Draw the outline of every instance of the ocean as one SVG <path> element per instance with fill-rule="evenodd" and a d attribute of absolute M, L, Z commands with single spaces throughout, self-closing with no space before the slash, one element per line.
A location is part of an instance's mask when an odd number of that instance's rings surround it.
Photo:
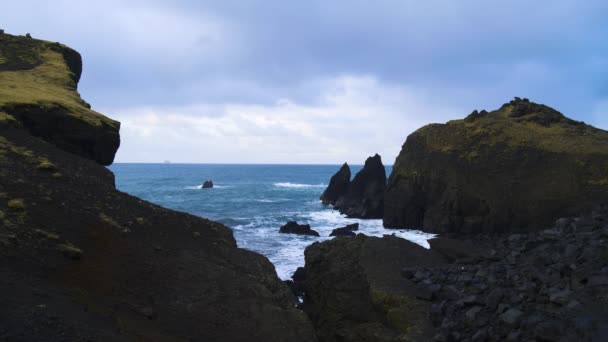
<path fill-rule="evenodd" d="M 382 220 L 370 220 L 350 219 L 321 204 L 319 198 L 334 173 L 339 169 L 341 165 L 247 165 L 225 164 L 128 164 L 116 163 L 108 168 L 114 172 L 118 189 L 167 208 L 185 212 L 220 222 L 233 229 L 238 246 L 265 255 L 275 266 L 277 273 L 281 279 L 289 279 L 298 266 L 304 266 L 304 249 L 314 242 L 330 239 L 329 235 L 333 229 L 355 222 L 360 223 L 359 232 L 371 236 L 381 236 L 385 234 L 394 234 L 428 248 L 427 240 L 433 236 L 419 231 L 404 229 L 383 229 Z M 291 219 L 302 224 L 310 224 L 311 228 L 319 232 L 321 237 L 304 236 L 278 233 L 279 228 Z M 201 189 L 204 180 L 213 180 L 213 189 Z M 353 176 L 361 169 L 362 165 L 350 165 Z M 387 176 L 392 169 L 387 166 Z"/>

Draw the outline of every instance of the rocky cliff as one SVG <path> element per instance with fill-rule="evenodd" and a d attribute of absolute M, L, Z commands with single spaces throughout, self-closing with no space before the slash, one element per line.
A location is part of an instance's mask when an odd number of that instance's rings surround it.
<path fill-rule="evenodd" d="M 451 121 L 445 124 L 432 124 L 419 129 L 408 137 L 396 161 L 389 179 L 385 198 L 384 223 L 386 227 L 410 227 L 432 232 L 467 233 L 484 232 L 523 231 L 543 228 L 561 216 L 575 215 L 608 198 L 608 132 L 571 120 L 552 108 L 517 98 L 493 112 L 475 111 L 463 120 Z"/>
<path fill-rule="evenodd" d="M 26 130 L 32 135 L 40 138 L 62 149 L 105 165 L 110 165 L 120 144 L 119 130 L 120 123 L 90 109 L 90 105 L 81 99 L 77 91 L 77 86 L 82 70 L 81 54 L 62 44 L 6 34 L 0 34 L 0 126 L 15 126 Z"/>
<path fill-rule="evenodd" d="M 115 190 L 113 173 L 99 164 L 111 163 L 119 143 L 118 123 L 89 109 L 75 91 L 81 68 L 80 57 L 76 52 L 60 44 L 0 34 L 0 279 L 0 339 L 4 341 L 73 341 L 77 340 L 114 341 L 315 341 L 315 333 L 305 314 L 295 308 L 295 299 L 283 282 L 279 280 L 271 263 L 264 256 L 237 248 L 230 229 L 220 224 L 194 216 L 165 209 Z"/>

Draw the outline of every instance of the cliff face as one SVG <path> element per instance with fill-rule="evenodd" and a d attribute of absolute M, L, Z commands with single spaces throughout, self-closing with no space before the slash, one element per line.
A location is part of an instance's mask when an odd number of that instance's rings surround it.
<path fill-rule="evenodd" d="M 451 121 L 445 124 L 432 124 L 419 129 L 408 137 L 390 175 L 385 198 L 384 223 L 386 227 L 402 227 L 417 228 L 432 232 L 474 233 L 479 232 L 520 231 L 544 228 L 558 217 L 573 216 L 606 199 L 608 194 L 608 132 L 569 119 L 552 108 L 517 98 L 492 112 L 474 112 L 463 120 Z"/>
<path fill-rule="evenodd" d="M 119 131 L 120 123 L 90 109 L 90 105 L 81 99 L 77 91 L 77 84 L 81 76 L 82 64 L 80 55 L 75 51 L 61 44 L 6 34 L 1 34 L 0 42 L 0 126 L 18 126 L 60 148 L 105 165 L 110 165 L 120 144 Z"/>
<path fill-rule="evenodd" d="M 295 308 L 295 299 L 283 282 L 279 280 L 271 263 L 264 256 L 237 248 L 230 229 L 218 223 L 190 215 L 165 209 L 115 190 L 113 174 L 100 164 L 110 163 L 118 146 L 118 123 L 88 109 L 75 91 L 80 72 L 80 59 L 77 52 L 57 44 L 0 34 L 0 267 L 0 307 L 1 335 L 3 340 L 59 340 L 174 341 L 191 340 L 214 341 L 313 341 L 317 338 L 305 314 Z"/>

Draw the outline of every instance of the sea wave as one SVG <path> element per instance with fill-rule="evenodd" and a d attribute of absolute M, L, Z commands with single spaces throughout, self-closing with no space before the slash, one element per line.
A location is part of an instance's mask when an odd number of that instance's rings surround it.
<path fill-rule="evenodd" d="M 196 189 L 202 189 L 202 185 L 197 185 L 195 186 L 186 186 L 185 189 L 193 190 Z M 224 188 L 229 188 L 232 186 L 220 185 L 214 185 L 213 188 L 221 189 Z"/>
<path fill-rule="evenodd" d="M 280 182 L 272 184 L 277 187 L 292 188 L 323 188 L 327 186 L 324 184 L 303 184 L 299 183 L 283 182 Z"/>
<path fill-rule="evenodd" d="M 290 201 L 290 199 L 287 199 L 279 198 L 277 199 L 255 199 L 256 202 L 265 203 L 277 203 L 281 202 Z"/>

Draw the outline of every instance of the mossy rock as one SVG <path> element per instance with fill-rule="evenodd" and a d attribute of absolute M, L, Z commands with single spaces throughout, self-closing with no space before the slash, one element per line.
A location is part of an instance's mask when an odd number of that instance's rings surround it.
<path fill-rule="evenodd" d="M 21 199 L 12 199 L 7 202 L 7 206 L 9 210 L 14 211 L 21 211 L 25 210 L 25 205 L 23 200 Z"/>
<path fill-rule="evenodd" d="M 66 257 L 73 260 L 79 260 L 81 259 L 83 255 L 83 251 L 77 247 L 72 245 L 68 243 L 64 244 L 58 244 L 57 246 L 57 250 L 63 254 Z"/>
<path fill-rule="evenodd" d="M 64 45 L 40 40 L 4 34 L 0 36 L 0 80 L 0 128 L 7 125 L 22 127 L 34 135 L 48 141 L 65 150 L 96 161 L 105 165 L 111 164 L 120 143 L 119 132 L 120 123 L 90 109 L 90 105 L 82 100 L 76 88 L 82 71 L 81 57 L 77 52 Z"/>
<path fill-rule="evenodd" d="M 547 106 L 517 98 L 490 112 L 474 112 L 465 119 L 451 121 L 445 124 L 433 124 L 423 127 L 410 135 L 395 163 L 386 191 L 384 226 L 416 228 L 431 232 L 473 233 L 480 232 L 526 231 L 544 228 L 560 217 L 577 215 L 608 198 L 608 132 L 568 118 L 561 113 Z"/>

